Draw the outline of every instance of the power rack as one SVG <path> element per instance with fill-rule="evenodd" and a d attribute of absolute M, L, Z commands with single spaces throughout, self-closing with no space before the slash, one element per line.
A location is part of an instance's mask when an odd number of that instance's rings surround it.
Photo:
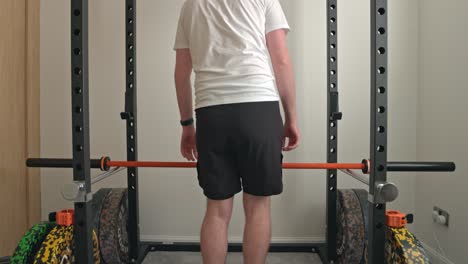
<path fill-rule="evenodd" d="M 80 182 L 85 188 L 83 193 L 75 202 L 75 222 L 74 235 L 76 244 L 76 254 L 78 263 L 93 263 L 92 217 L 91 204 L 92 200 L 91 185 L 90 158 L 89 106 L 89 84 L 88 21 L 88 0 L 71 0 L 71 60 L 72 112 L 73 164 L 73 178 L 75 182 Z"/>
<path fill-rule="evenodd" d="M 370 170 L 369 199 L 369 231 L 368 254 L 369 263 L 384 263 L 385 251 L 385 237 L 386 203 L 380 200 L 376 193 L 376 186 L 387 181 L 387 133 L 388 129 L 387 125 L 388 99 L 387 93 L 388 89 L 387 49 L 388 45 L 387 31 L 387 0 L 372 0 L 371 3 L 371 92 L 371 125 L 370 159 L 373 161 Z"/>
<path fill-rule="evenodd" d="M 342 117 L 342 113 L 339 112 L 338 72 L 338 17 L 337 13 L 338 9 L 337 0 L 327 0 L 327 88 L 327 117 L 326 121 L 327 131 L 327 163 L 338 163 L 338 122 Z M 327 259 L 333 261 L 337 259 L 337 233 L 336 218 L 337 196 L 337 181 L 338 171 L 335 169 L 326 171 L 327 182 L 326 191 L 327 189 L 326 204 L 326 239 L 327 243 L 324 245 Z"/>
<path fill-rule="evenodd" d="M 136 9 L 136 0 L 126 0 L 126 5 L 125 9 L 126 15 L 126 81 L 125 104 L 125 112 L 121 113 L 122 119 L 126 120 L 127 152 L 127 161 L 136 161 L 138 157 L 137 139 L 138 135 L 137 130 L 137 77 L 136 73 L 137 67 L 137 59 L 136 52 L 137 48 L 136 41 L 137 28 Z M 138 181 L 138 168 L 128 168 L 127 172 L 128 186 L 128 211 L 129 215 L 128 224 L 129 258 L 133 264 L 138 258 L 140 247 L 139 222 Z"/>
<path fill-rule="evenodd" d="M 387 162 L 388 100 L 388 24 L 387 0 L 370 0 L 371 24 L 371 117 L 370 160 L 364 160 L 362 164 L 351 164 L 370 172 L 369 179 L 352 176 L 369 185 L 369 199 L 368 259 L 371 264 L 385 263 L 385 221 L 386 203 L 390 200 L 381 193 L 383 187 L 397 188 L 387 182 L 387 171 L 455 171 L 455 164 L 448 162 Z M 28 159 L 27 163 L 28 167 L 48 167 L 73 168 L 73 180 L 80 190 L 75 201 L 75 238 L 77 263 L 93 263 L 91 192 L 92 181 L 90 169 L 109 170 L 110 158 L 90 159 L 89 120 L 88 41 L 88 0 L 71 0 L 71 69 L 72 73 L 71 88 L 72 97 L 73 159 Z M 318 252 L 324 263 L 333 263 L 337 261 L 337 234 L 336 218 L 338 167 L 329 165 L 342 165 L 349 166 L 349 164 L 338 164 L 338 123 L 342 118 L 342 114 L 339 110 L 338 73 L 338 0 L 326 0 L 327 10 L 327 128 L 327 164 L 284 164 L 290 168 L 327 168 L 327 179 L 326 216 L 327 222 L 326 239 L 325 243 L 272 244 L 269 252 Z M 126 68 L 125 109 L 120 116 L 126 123 L 127 161 L 113 163 L 127 166 L 128 196 L 128 229 L 129 255 L 131 263 L 141 263 L 149 251 L 200 251 L 200 243 L 175 243 L 170 245 L 157 242 L 141 244 L 139 231 L 138 174 L 138 164 L 137 123 L 137 48 L 136 42 L 137 26 L 137 0 L 125 0 Z M 193 167 L 195 164 L 167 162 L 139 162 L 141 166 L 160 167 Z M 238 252 L 242 250 L 241 244 L 229 244 L 229 251 Z"/>

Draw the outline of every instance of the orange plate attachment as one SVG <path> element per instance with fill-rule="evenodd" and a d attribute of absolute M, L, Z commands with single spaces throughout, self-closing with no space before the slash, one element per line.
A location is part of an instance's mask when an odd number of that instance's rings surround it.
<path fill-rule="evenodd" d="M 58 225 L 62 226 L 66 226 L 68 227 L 74 224 L 74 219 L 75 211 L 71 209 L 67 210 L 63 210 L 59 212 L 57 212 L 56 217 L 56 221 Z"/>
<path fill-rule="evenodd" d="M 406 214 L 404 214 L 398 211 L 387 211 L 386 214 L 386 222 L 388 227 L 393 228 L 402 228 L 406 226 L 407 225 L 407 221 Z"/>

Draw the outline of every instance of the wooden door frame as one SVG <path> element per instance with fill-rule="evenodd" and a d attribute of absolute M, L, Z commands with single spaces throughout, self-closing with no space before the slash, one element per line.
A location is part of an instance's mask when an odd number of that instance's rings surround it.
<path fill-rule="evenodd" d="M 26 70 L 25 68 L 26 108 L 26 154 L 29 157 L 40 157 L 40 0 L 26 0 L 26 41 L 25 45 L 26 49 Z M 26 182 L 27 186 L 27 222 L 29 226 L 39 222 L 41 218 L 41 182 L 39 169 L 27 169 Z"/>

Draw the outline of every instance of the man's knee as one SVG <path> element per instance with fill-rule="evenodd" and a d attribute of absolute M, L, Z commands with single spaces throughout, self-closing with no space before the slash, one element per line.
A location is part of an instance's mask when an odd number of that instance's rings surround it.
<path fill-rule="evenodd" d="M 230 221 L 232 215 L 233 205 L 233 198 L 229 198 L 231 199 L 223 200 L 214 200 L 208 199 L 207 206 L 207 216 L 214 217 L 223 221 L 228 222 Z"/>
<path fill-rule="evenodd" d="M 245 215 L 248 218 L 258 216 L 269 216 L 270 212 L 271 202 L 271 197 L 269 196 L 255 196 L 244 192 L 243 199 L 243 200 Z"/>

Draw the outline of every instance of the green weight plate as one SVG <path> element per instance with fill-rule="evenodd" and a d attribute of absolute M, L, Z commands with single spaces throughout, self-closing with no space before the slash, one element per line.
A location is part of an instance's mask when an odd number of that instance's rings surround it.
<path fill-rule="evenodd" d="M 368 193 L 366 190 L 360 189 L 354 189 L 353 191 L 355 192 L 357 197 L 358 197 L 361 208 L 362 216 L 364 220 L 364 234 L 363 247 L 364 245 L 363 257 L 361 260 L 360 264 L 364 264 L 368 263 L 367 259 L 368 253 L 367 255 L 368 243 L 368 237 L 369 215 L 369 210 Z"/>
<path fill-rule="evenodd" d="M 405 228 L 387 228 L 386 255 L 386 264 L 426 264 L 430 263 L 429 258 L 427 254 L 421 244 L 412 233 Z"/>
<path fill-rule="evenodd" d="M 353 190 L 338 190 L 337 222 L 338 234 L 337 239 L 338 251 L 337 249 L 338 256 L 337 263 L 349 264 L 354 263 L 360 263 L 363 257 L 365 233 L 364 228 L 364 221 L 361 206 L 358 198 L 356 194 Z"/>
<path fill-rule="evenodd" d="M 101 256 L 105 263 L 110 264 L 122 264 L 129 263 L 126 261 L 122 261 L 128 259 L 128 255 L 121 252 L 128 252 L 128 250 L 120 247 L 125 247 L 124 242 L 123 234 L 126 233 L 126 228 L 127 216 L 121 206 L 126 206 L 126 189 L 112 189 L 104 201 L 101 212 L 100 222 L 99 243 L 100 241 Z"/>
<path fill-rule="evenodd" d="M 56 225 L 52 223 L 40 223 L 42 224 L 37 224 L 32 227 L 23 237 L 20 241 L 13 254 L 10 260 L 10 264 L 28 264 L 33 263 L 36 253 L 39 249 L 41 247 L 42 243 L 48 234 L 52 229 Z"/>

